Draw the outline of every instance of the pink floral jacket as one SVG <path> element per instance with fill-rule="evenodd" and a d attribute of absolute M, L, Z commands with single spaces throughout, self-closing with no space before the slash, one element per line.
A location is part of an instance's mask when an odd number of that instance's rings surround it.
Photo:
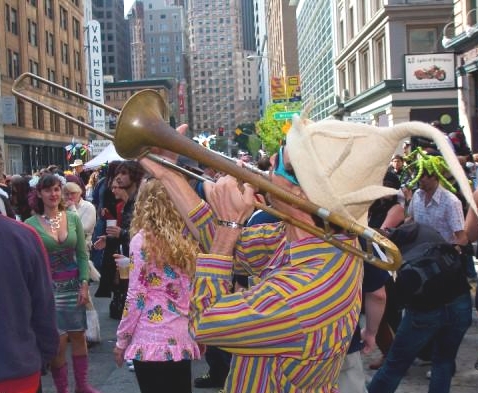
<path fill-rule="evenodd" d="M 191 282 L 188 276 L 169 264 L 165 264 L 163 268 L 158 269 L 154 260 L 147 261 L 142 246 L 145 238 L 142 230 L 131 239 L 130 246 L 130 272 L 128 292 L 122 319 L 117 330 L 117 347 L 125 350 L 125 359 L 134 359 L 142 361 L 177 361 L 187 359 L 200 359 L 200 352 L 198 346 L 189 334 L 188 327 L 188 316 L 190 297 Z"/>

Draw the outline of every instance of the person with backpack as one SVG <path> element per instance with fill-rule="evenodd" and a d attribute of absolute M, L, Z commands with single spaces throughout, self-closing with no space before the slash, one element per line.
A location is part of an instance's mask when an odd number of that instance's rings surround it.
<path fill-rule="evenodd" d="M 455 358 L 463 338 L 472 321 L 470 288 L 465 275 L 460 256 L 454 245 L 450 244 L 432 227 L 414 222 L 409 222 L 389 232 L 389 237 L 397 246 L 402 253 L 404 263 L 397 273 L 396 285 L 397 297 L 402 300 L 405 311 L 394 340 L 383 365 L 374 376 L 368 387 L 368 393 L 390 393 L 395 392 L 401 380 L 421 350 L 429 343 L 433 343 L 432 356 L 432 369 L 428 393 L 448 393 L 455 370 Z"/>

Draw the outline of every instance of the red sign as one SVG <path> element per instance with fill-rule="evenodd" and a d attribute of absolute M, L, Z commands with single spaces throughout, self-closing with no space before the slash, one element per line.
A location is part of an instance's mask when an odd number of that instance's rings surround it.
<path fill-rule="evenodd" d="M 179 110 L 180 114 L 185 114 L 185 109 L 184 84 L 182 83 L 179 84 L 178 92 Z"/>

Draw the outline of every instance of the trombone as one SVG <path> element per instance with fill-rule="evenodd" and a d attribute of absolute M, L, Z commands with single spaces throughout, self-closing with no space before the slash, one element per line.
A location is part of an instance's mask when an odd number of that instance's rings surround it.
<path fill-rule="evenodd" d="M 150 148 L 157 147 L 188 157 L 205 165 L 235 177 L 243 182 L 251 184 L 264 192 L 272 194 L 277 198 L 296 207 L 305 212 L 316 215 L 324 221 L 324 229 L 300 221 L 273 208 L 259 203 L 255 204 L 257 208 L 262 209 L 284 221 L 300 228 L 347 252 L 351 253 L 384 270 L 397 270 L 401 264 L 402 257 L 396 245 L 384 236 L 369 227 L 365 227 L 338 214 L 319 206 L 308 200 L 301 198 L 274 184 L 267 179 L 240 166 L 223 156 L 203 147 L 186 137 L 179 134 L 164 119 L 167 113 L 167 105 L 159 93 L 150 89 L 140 91 L 133 95 L 124 105 L 121 111 L 106 105 L 99 103 L 88 97 L 31 73 L 24 73 L 13 82 L 12 91 L 14 95 L 70 121 L 104 138 L 112 141 L 119 155 L 126 159 L 135 159 L 145 156 L 161 164 L 201 181 L 207 180 L 150 152 Z M 27 77 L 63 91 L 73 96 L 118 115 L 115 136 L 98 130 L 83 122 L 21 92 L 18 88 Z M 333 234 L 330 223 L 336 224 L 349 233 L 362 237 L 367 242 L 366 250 L 338 240 Z M 373 254 L 373 242 L 385 252 L 385 261 Z"/>

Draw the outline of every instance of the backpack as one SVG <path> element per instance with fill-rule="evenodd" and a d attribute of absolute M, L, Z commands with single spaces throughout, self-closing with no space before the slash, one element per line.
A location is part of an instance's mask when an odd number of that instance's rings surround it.
<path fill-rule="evenodd" d="M 425 294 L 434 288 L 433 281 L 437 280 L 441 277 L 441 282 L 449 274 L 461 270 L 462 267 L 460 255 L 453 245 L 448 243 L 422 243 L 415 247 L 411 250 L 404 254 L 404 261 L 397 273 L 397 280 L 414 280 L 418 285 L 411 285 L 408 282 L 406 286 L 408 293 L 404 294 L 408 298 L 416 295 Z"/>
<path fill-rule="evenodd" d="M 448 243 L 432 228 L 426 225 L 413 223 L 407 223 L 392 231 L 390 239 L 395 242 L 402 253 L 403 261 L 401 267 L 397 270 L 396 281 L 397 296 L 403 306 L 425 311 L 439 307 L 451 301 L 457 296 L 467 290 L 467 283 L 462 264 L 462 258 L 453 245 Z"/>

